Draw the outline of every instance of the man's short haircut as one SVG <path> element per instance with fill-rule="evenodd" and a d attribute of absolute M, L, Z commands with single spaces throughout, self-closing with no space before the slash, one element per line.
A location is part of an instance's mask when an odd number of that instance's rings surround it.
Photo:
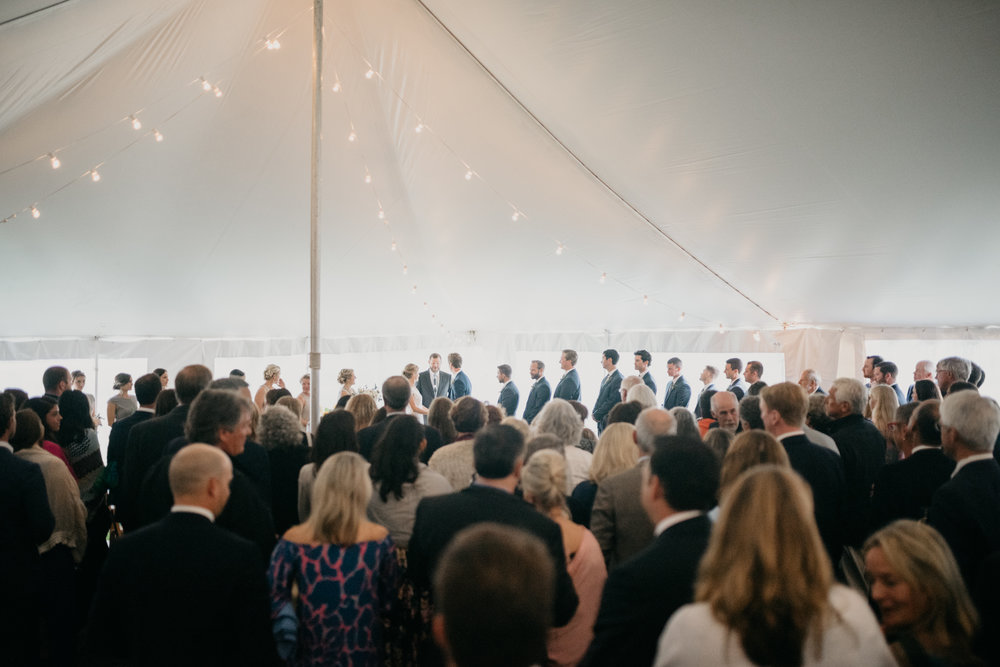
<path fill-rule="evenodd" d="M 768 386 L 767 383 L 762 380 L 758 380 L 750 385 L 749 386 L 746 391 L 746 397 L 754 397 L 758 396 L 763 389 Z"/>
<path fill-rule="evenodd" d="M 677 425 L 676 420 L 670 412 L 662 408 L 656 407 L 642 411 L 635 421 L 637 446 L 646 454 L 651 453 L 655 445 L 656 439 L 661 436 L 676 435 L 677 431 Z"/>
<path fill-rule="evenodd" d="M 837 402 L 847 402 L 852 414 L 863 414 L 867 400 L 867 391 L 863 383 L 856 379 L 843 377 L 835 379 L 830 388 L 830 393 L 835 393 Z"/>
<path fill-rule="evenodd" d="M 189 404 L 204 390 L 208 387 L 212 380 L 212 371 L 205 366 L 199 364 L 187 365 L 179 371 L 174 382 L 176 395 L 180 404 Z"/>
<path fill-rule="evenodd" d="M 985 381 L 985 371 L 976 363 L 970 361 L 970 375 L 968 381 L 978 387 L 981 387 Z"/>
<path fill-rule="evenodd" d="M 45 431 L 41 419 L 33 409 L 25 408 L 14 413 L 16 425 L 14 432 L 8 437 L 8 442 L 15 452 L 30 448 L 41 442 Z M 0 428 L 5 428 L 9 421 L 8 417 Z"/>
<path fill-rule="evenodd" d="M 609 348 L 603 351 L 602 355 L 607 358 L 611 360 L 613 365 L 617 365 L 619 358 L 619 354 L 617 350 Z"/>
<path fill-rule="evenodd" d="M 675 356 L 668 359 L 666 364 L 675 366 L 678 368 L 682 368 L 683 364 L 682 360 L 678 357 Z"/>
<path fill-rule="evenodd" d="M 476 434 L 473 449 L 475 470 L 478 475 L 486 479 L 502 479 L 513 473 L 515 465 L 519 458 L 523 456 L 524 448 L 524 439 L 520 432 L 512 426 L 499 424 L 491 424 L 484 427 Z"/>
<path fill-rule="evenodd" d="M 777 412 L 785 424 L 792 426 L 800 427 L 804 424 L 809 404 L 807 395 L 804 389 L 797 384 L 789 382 L 784 382 L 765 387 L 760 395 L 760 399 L 766 404 L 769 409 Z"/>
<path fill-rule="evenodd" d="M 978 387 L 970 382 L 957 381 L 948 386 L 947 395 L 951 395 L 963 391 L 972 391 L 978 393 Z"/>
<path fill-rule="evenodd" d="M 434 577 L 435 610 L 443 617 L 447 651 L 452 661 L 460 667 L 526 667 L 547 662 L 546 647 L 547 634 L 552 622 L 555 593 L 555 572 L 553 559 L 542 542 L 526 531 L 494 523 L 483 523 L 461 530 L 445 549 Z"/>
<path fill-rule="evenodd" d="M 569 363 L 573 366 L 575 366 L 578 360 L 578 354 L 575 350 L 569 349 L 562 350 L 562 354 Z"/>
<path fill-rule="evenodd" d="M 871 358 L 873 368 L 883 361 L 883 357 L 879 355 L 867 355 L 866 360 Z"/>
<path fill-rule="evenodd" d="M 733 358 L 727 359 L 725 363 L 729 365 L 731 369 L 733 369 L 738 372 L 743 370 L 743 363 L 741 358 Z"/>
<path fill-rule="evenodd" d="M 543 361 L 539 360 L 535 359 L 537 360 L 532 360 L 531 363 L 536 364 L 539 370 L 544 371 L 545 367 L 545 363 Z"/>
<path fill-rule="evenodd" d="M 806 378 L 808 380 L 816 383 L 818 389 L 821 382 L 821 377 L 819 373 L 814 369 L 810 369 L 803 370 L 803 374 Z"/>
<path fill-rule="evenodd" d="M 17 388 L 6 388 L 3 393 L 11 398 L 14 404 L 15 410 L 20 410 L 28 399 L 28 394 L 24 390 Z"/>
<path fill-rule="evenodd" d="M 395 411 L 404 410 L 412 394 L 412 390 L 409 382 L 402 376 L 391 376 L 385 380 L 382 386 L 382 393 L 385 406 Z"/>
<path fill-rule="evenodd" d="M 621 402 L 615 405 L 608 414 L 607 425 L 615 423 L 625 423 L 634 425 L 637 418 L 644 408 L 643 404 L 638 401 L 632 401 L 628 402 Z"/>
<path fill-rule="evenodd" d="M 59 384 L 67 379 L 70 374 L 67 368 L 60 366 L 53 366 L 46 369 L 43 374 L 42 379 L 43 387 L 46 393 L 52 393 L 58 389 Z"/>
<path fill-rule="evenodd" d="M 651 363 L 651 354 L 645 349 L 634 351 L 634 355 L 639 357 L 643 362 L 647 364 Z"/>
<path fill-rule="evenodd" d="M 508 364 L 501 364 L 497 366 L 498 371 L 508 378 L 512 378 L 512 367 Z"/>
<path fill-rule="evenodd" d="M 287 396 L 292 396 L 291 391 L 284 387 L 277 387 L 266 392 L 265 397 L 265 404 L 268 406 L 276 405 L 281 398 Z"/>
<path fill-rule="evenodd" d="M 171 491 L 174 496 L 186 496 L 197 495 L 204 492 L 209 480 L 215 478 L 222 478 L 226 471 L 232 466 L 226 454 L 216 447 L 201 443 L 194 443 L 181 448 L 171 459 L 168 469 L 168 477 Z"/>
<path fill-rule="evenodd" d="M 888 361 L 884 361 L 879 363 L 876 367 L 885 375 L 891 375 L 895 379 L 898 375 L 898 367 L 895 363 Z"/>
<path fill-rule="evenodd" d="M 916 412 L 910 417 L 909 428 L 916 438 L 916 443 L 920 445 L 935 446 L 941 446 L 940 413 L 941 401 L 936 399 L 930 399 L 917 404 Z"/>
<path fill-rule="evenodd" d="M 715 394 L 720 393 L 716 390 L 708 390 L 703 392 L 699 401 L 699 405 L 702 418 L 710 418 L 712 411 L 712 405 Z"/>
<path fill-rule="evenodd" d="M 205 389 L 192 401 L 185 425 L 185 435 L 189 442 L 201 442 L 217 446 L 220 429 L 234 430 L 251 409 L 250 403 L 240 395 L 231 391 L 215 389 Z"/>
<path fill-rule="evenodd" d="M 581 422 L 585 422 L 589 415 L 589 409 L 586 405 L 579 401 L 575 400 L 570 400 L 569 402 L 570 404 L 578 414 L 580 416 Z"/>
<path fill-rule="evenodd" d="M 2 435 L 6 430 L 11 420 L 15 413 L 14 402 L 12 397 L 5 393 L 0 395 L 0 435 Z"/>
<path fill-rule="evenodd" d="M 163 375 L 167 373 L 167 369 L 159 367 L 152 370 L 151 373 L 155 374 L 158 378 L 162 378 Z"/>
<path fill-rule="evenodd" d="M 658 478 L 663 487 L 667 503 L 676 511 L 700 510 L 707 511 L 714 506 L 720 478 L 720 463 L 715 453 L 701 441 L 679 436 L 662 436 L 657 438 L 653 453 L 650 460 L 650 473 Z"/>
<path fill-rule="evenodd" d="M 461 369 L 463 361 L 462 357 L 459 353 L 453 352 L 449 353 L 447 358 L 450 365 L 452 367 Z"/>
<path fill-rule="evenodd" d="M 249 388 L 249 384 L 244 380 L 239 378 L 235 378 L 230 376 L 230 377 L 221 378 L 214 380 L 210 383 L 209 388 L 216 389 L 220 389 L 238 392 L 245 388 Z"/>
<path fill-rule="evenodd" d="M 136 399 L 139 404 L 144 406 L 151 405 L 155 403 L 156 398 L 162 389 L 162 384 L 159 377 L 154 373 L 148 373 L 141 376 L 135 381 L 134 386 Z"/>
<path fill-rule="evenodd" d="M 760 396 L 750 396 L 748 395 L 740 402 L 739 411 L 740 420 L 748 425 L 750 429 L 764 430 L 765 428 L 762 418 L 760 402 Z M 713 429 L 717 431 L 722 429 Z"/>
<path fill-rule="evenodd" d="M 237 368 L 231 370 L 229 374 L 230 377 L 245 378 L 245 372 Z"/>
<path fill-rule="evenodd" d="M 706 371 L 710 374 L 713 380 L 718 377 L 719 372 L 716 367 L 710 365 L 706 365 L 704 369 Z"/>
<path fill-rule="evenodd" d="M 441 359 L 441 355 L 439 353 L 435 352 L 429 355 L 429 360 L 432 359 Z"/>
<path fill-rule="evenodd" d="M 716 412 L 719 405 L 722 400 L 728 400 L 730 396 L 734 402 L 738 407 L 739 399 L 734 392 L 726 391 L 717 391 L 712 394 L 710 401 L 710 412 Z"/>
<path fill-rule="evenodd" d="M 454 403 L 450 411 L 450 416 L 458 433 L 474 433 L 478 431 L 486 424 L 487 416 L 485 405 L 481 401 L 470 396 L 464 396 Z"/>
<path fill-rule="evenodd" d="M 759 361 L 753 360 L 747 363 L 747 369 L 753 372 L 759 376 L 762 376 L 764 371 L 763 364 Z"/>
<path fill-rule="evenodd" d="M 940 415 L 941 429 L 950 428 L 956 431 L 962 443 L 969 449 L 979 453 L 991 452 L 1000 433 L 1000 408 L 994 399 L 979 396 L 976 392 L 964 391 L 954 395 L 950 394 L 941 402 Z"/>

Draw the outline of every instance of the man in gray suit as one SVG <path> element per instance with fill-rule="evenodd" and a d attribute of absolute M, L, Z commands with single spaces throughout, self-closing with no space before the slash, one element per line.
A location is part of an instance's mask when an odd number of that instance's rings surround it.
<path fill-rule="evenodd" d="M 658 436 L 676 435 L 677 425 L 669 411 L 659 408 L 648 408 L 640 413 L 633 436 L 639 452 L 639 459 L 635 467 L 607 478 L 599 484 L 593 507 L 590 528 L 601 547 L 608 569 L 626 560 L 650 544 L 653 539 L 653 526 L 640 501 L 642 471 L 653 451 L 655 441 Z"/>
<path fill-rule="evenodd" d="M 451 383 L 451 375 L 440 370 L 441 360 L 441 355 L 437 353 L 432 353 L 429 358 L 429 368 L 419 374 L 416 386 L 421 395 L 422 405 L 427 409 L 436 397 L 448 397 Z"/>

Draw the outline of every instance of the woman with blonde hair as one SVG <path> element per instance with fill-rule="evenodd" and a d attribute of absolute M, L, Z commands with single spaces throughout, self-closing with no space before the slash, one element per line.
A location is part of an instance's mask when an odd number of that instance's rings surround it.
<path fill-rule="evenodd" d="M 349 399 L 345 408 L 349 412 L 353 413 L 355 420 L 355 432 L 372 425 L 376 413 L 378 409 L 374 399 L 368 393 L 361 393 L 353 396 Z"/>
<path fill-rule="evenodd" d="M 339 395 L 340 397 L 347 396 L 353 396 L 355 393 L 353 387 L 356 381 L 356 377 L 353 369 L 345 368 L 339 372 L 337 381 L 343 386 Z"/>
<path fill-rule="evenodd" d="M 578 515 L 584 526 L 589 527 L 591 512 L 599 483 L 606 478 L 634 467 L 638 459 L 638 450 L 634 439 L 635 427 L 627 423 L 616 423 L 610 425 L 603 431 L 595 448 L 588 479 L 577 484 L 572 491 L 571 496 L 579 504 Z"/>
<path fill-rule="evenodd" d="M 935 529 L 926 524 L 904 519 L 893 522 L 867 539 L 863 549 L 872 599 L 879 608 L 892 652 L 901 667 L 930 664 L 954 666 L 983 664 L 973 656 L 972 642 L 978 623 L 978 618 L 955 560 L 946 542 Z"/>
<path fill-rule="evenodd" d="M 281 370 L 279 366 L 275 364 L 268 364 L 263 372 L 264 384 L 261 385 L 254 396 L 254 401 L 259 411 L 263 411 L 266 403 L 267 392 L 277 388 L 284 388 L 285 384 L 281 377 Z"/>
<path fill-rule="evenodd" d="M 412 363 L 405 366 L 402 372 L 403 377 L 407 379 L 411 387 L 411 396 L 406 409 L 407 414 L 427 415 L 429 411 L 422 403 L 422 396 L 415 386 L 419 375 L 419 365 Z"/>
<path fill-rule="evenodd" d="M 567 569 L 579 599 L 577 610 L 566 626 L 550 630 L 547 645 L 549 661 L 555 665 L 575 665 L 580 662 L 593 638 L 593 627 L 596 620 L 607 572 L 600 546 L 591 532 L 586 528 L 571 521 L 564 494 L 567 472 L 566 459 L 554 449 L 543 449 L 534 453 L 522 469 L 521 480 L 525 500 L 533 504 L 537 510 L 557 523 L 560 528 L 567 560 Z"/>
<path fill-rule="evenodd" d="M 875 385 L 870 388 L 869 398 L 865 412 L 865 417 L 871 420 L 882 434 L 886 441 L 891 441 L 890 423 L 894 422 L 896 411 L 900 405 L 898 399 L 892 388 L 887 385 Z"/>
<path fill-rule="evenodd" d="M 814 521 L 810 488 L 793 470 L 765 464 L 747 471 L 736 481 L 724 499 L 721 514 L 699 569 L 694 603 L 677 610 L 661 635 L 654 665 L 764 665 L 784 667 L 836 665 L 892 666 L 896 665 L 867 602 L 854 591 L 834 583 L 830 564 Z"/>
<path fill-rule="evenodd" d="M 279 653 L 291 665 L 333 664 L 382 665 L 381 619 L 388 611 L 395 591 L 397 572 L 395 549 L 387 529 L 364 518 L 372 493 L 367 464 L 360 455 L 352 452 L 341 452 L 330 457 L 321 466 L 312 490 L 311 512 L 307 521 L 288 529 L 273 551 L 268 572 L 272 616 Z M 299 592 L 297 610 L 293 607 L 292 590 L 296 584 Z"/>
<path fill-rule="evenodd" d="M 428 419 L 427 424 L 440 432 L 442 445 L 450 444 L 456 440 L 458 436 L 454 423 L 450 415 L 451 410 L 454 404 L 448 397 L 437 397 L 431 403 L 428 409 Z"/>
<path fill-rule="evenodd" d="M 745 472 L 756 466 L 770 464 L 790 468 L 789 458 L 783 446 L 774 436 L 764 431 L 756 430 L 750 430 L 736 436 L 723 458 L 720 476 L 720 487 L 719 496 L 721 500 L 730 486 Z"/>

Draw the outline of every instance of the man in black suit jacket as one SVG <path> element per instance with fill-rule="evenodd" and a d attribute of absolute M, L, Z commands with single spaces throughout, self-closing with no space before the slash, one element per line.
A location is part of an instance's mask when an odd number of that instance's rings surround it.
<path fill-rule="evenodd" d="M 366 460 L 370 460 L 376 443 L 388 427 L 390 418 L 404 414 L 411 394 L 411 389 L 408 381 L 402 376 L 392 376 L 384 382 L 381 389 L 387 414 L 387 418 L 374 425 L 365 428 L 358 432 L 359 452 Z M 420 455 L 421 462 L 426 463 L 432 454 L 444 444 L 440 432 L 433 427 L 424 426 L 424 434 L 428 444 Z"/>
<path fill-rule="evenodd" d="M 571 401 L 578 401 L 580 398 L 581 387 L 578 373 L 575 368 L 578 357 L 576 350 L 567 349 L 562 351 L 560 358 L 560 367 L 565 373 L 558 383 L 553 394 L 553 398 L 560 398 Z"/>
<path fill-rule="evenodd" d="M 928 523 L 938 530 L 949 544 L 969 589 L 973 591 L 982 562 L 992 553 L 1000 550 L 1000 465 L 993 457 L 993 449 L 1000 430 L 1000 408 L 993 399 L 981 397 L 975 391 L 964 391 L 949 395 L 942 402 L 940 419 L 943 449 L 948 456 L 957 462 L 952 478 L 934 493 L 927 517 Z"/>
<path fill-rule="evenodd" d="M 723 372 L 726 378 L 730 380 L 731 384 L 725 390 L 736 395 L 738 400 L 742 400 L 746 392 L 747 386 L 743 378 L 740 374 L 743 368 L 743 361 L 739 358 L 731 358 L 726 360 Z"/>
<path fill-rule="evenodd" d="M 607 372 L 600 388 L 597 400 L 592 411 L 592 415 L 597 424 L 599 436 L 605 427 L 608 414 L 617 403 L 621 402 L 620 387 L 623 378 L 621 373 L 616 367 L 619 357 L 617 350 L 607 348 L 602 355 L 602 366 Z"/>
<path fill-rule="evenodd" d="M 682 361 L 677 357 L 673 357 L 667 361 L 667 372 L 670 379 L 666 387 L 663 407 L 668 410 L 674 407 L 687 407 L 691 396 L 691 387 L 686 381 L 682 374 Z"/>
<path fill-rule="evenodd" d="M 39 576 L 39 558 L 38 547 L 48 539 L 54 529 L 54 518 L 50 509 L 43 475 L 39 466 L 16 457 L 8 440 L 13 434 L 16 424 L 13 399 L 8 395 L 0 394 L 0 509 L 0 577 L 0 589 L 3 595 L 3 602 L 0 606 L 0 640 L 5 662 L 12 665 L 35 664 L 38 654 L 39 600 L 42 592 L 36 587 Z"/>
<path fill-rule="evenodd" d="M 440 370 L 441 356 L 437 353 L 432 353 L 429 358 L 429 368 L 419 373 L 416 387 L 421 396 L 423 407 L 429 408 L 432 401 L 438 397 L 448 397 L 450 393 L 451 381 L 451 374 Z"/>
<path fill-rule="evenodd" d="M 268 596 L 264 572 L 265 562 L 253 544 L 213 524 L 227 503 L 233 472 L 229 459 L 217 448 L 197 443 L 184 447 L 170 462 L 169 481 L 175 504 L 168 515 L 156 523 L 126 536 L 112 547 L 102 573 L 86 636 L 85 655 L 96 664 L 203 665 L 274 665 L 278 663 L 270 628 Z"/>
<path fill-rule="evenodd" d="M 788 381 L 764 388 L 760 395 L 761 418 L 767 431 L 778 439 L 788 455 L 791 467 L 804 478 L 812 490 L 814 514 L 819 532 L 832 563 L 836 565 L 840 559 L 843 545 L 844 473 L 838 456 L 834 452 L 809 441 L 803 430 L 808 406 L 808 399 L 805 389 Z"/>
<path fill-rule="evenodd" d="M 515 384 L 511 381 L 512 373 L 511 365 L 505 364 L 498 365 L 497 381 L 502 385 L 497 404 L 504 409 L 506 416 L 514 416 L 519 402 L 519 392 Z"/>
<path fill-rule="evenodd" d="M 551 397 L 551 389 L 547 380 L 544 376 L 545 364 L 539 360 L 532 360 L 529 371 L 531 379 L 535 381 L 530 392 L 524 409 L 523 418 L 530 424 L 538 414 Z"/>
<path fill-rule="evenodd" d="M 921 403 L 912 415 L 908 424 L 902 425 L 902 438 L 898 439 L 903 460 L 883 467 L 876 478 L 871 503 L 871 515 L 870 530 L 875 531 L 895 520 L 905 518 L 919 521 L 925 518 L 935 491 L 950 479 L 956 463 L 947 457 L 941 448 L 940 417 L 940 400 L 929 400 Z M 915 404 L 903 404 L 901 411 Z"/>
<path fill-rule="evenodd" d="M 423 498 L 417 508 L 416 517 L 408 552 L 410 574 L 418 584 L 429 586 L 442 553 L 452 538 L 465 527 L 484 522 L 494 522 L 522 529 L 542 539 L 552 559 L 556 574 L 554 621 L 556 626 L 564 626 L 575 613 L 578 600 L 573 584 L 566 570 L 566 561 L 560 529 L 556 523 L 535 510 L 531 505 L 514 495 L 523 464 L 524 442 L 518 430 L 506 425 L 487 425 L 475 435 L 474 456 L 477 481 L 463 490 L 442 496 Z"/>
<path fill-rule="evenodd" d="M 708 544 L 711 523 L 704 513 L 714 505 L 719 481 L 719 465 L 713 452 L 699 441 L 676 436 L 658 437 L 649 467 L 644 467 L 641 494 L 643 507 L 655 525 L 655 540 L 651 545 L 612 571 L 607 580 L 594 630 L 595 636 L 583 661 L 583 665 L 649 665 L 653 661 L 659 637 L 671 615 L 681 606 L 692 601 L 698 564 Z"/>
<path fill-rule="evenodd" d="M 656 383 L 649 370 L 651 362 L 651 354 L 645 349 L 634 351 L 634 368 L 639 374 L 640 379 L 650 388 L 655 396 L 657 389 Z"/>
<path fill-rule="evenodd" d="M 471 382 L 465 372 L 461 369 L 463 361 L 461 355 L 453 352 L 448 355 L 449 368 L 452 373 L 452 380 L 450 385 L 448 398 L 454 401 L 471 394 Z"/>
<path fill-rule="evenodd" d="M 184 435 L 184 429 L 190 404 L 212 381 L 211 371 L 203 365 L 190 365 L 180 370 L 175 379 L 175 390 L 180 404 L 166 415 L 134 425 L 130 430 L 123 460 L 118 498 L 120 518 L 126 529 L 137 527 L 138 517 L 136 505 L 145 477 L 160 459 L 171 441 Z"/>

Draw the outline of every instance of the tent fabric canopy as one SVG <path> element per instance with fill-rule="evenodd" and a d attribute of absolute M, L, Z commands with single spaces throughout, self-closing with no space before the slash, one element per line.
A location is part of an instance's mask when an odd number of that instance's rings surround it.
<path fill-rule="evenodd" d="M 972 291 L 997 282 L 993 256 L 1000 243 L 1000 5 L 990 1 L 787 3 L 513 0 L 472 3 L 455 0 L 329 0 L 326 4 L 322 185 L 323 337 L 360 349 L 401 336 L 418 346 L 531 334 L 559 341 L 571 336 L 675 331 L 688 341 L 711 329 L 779 332 L 782 328 L 987 327 L 1000 324 L 1000 307 Z M 31 338 L 301 339 L 308 334 L 311 2 L 302 0 L 95 0 L 86 3 L 19 0 L 0 12 L 0 217 L 0 273 L 8 286 L 0 334 L 10 351 Z"/>

